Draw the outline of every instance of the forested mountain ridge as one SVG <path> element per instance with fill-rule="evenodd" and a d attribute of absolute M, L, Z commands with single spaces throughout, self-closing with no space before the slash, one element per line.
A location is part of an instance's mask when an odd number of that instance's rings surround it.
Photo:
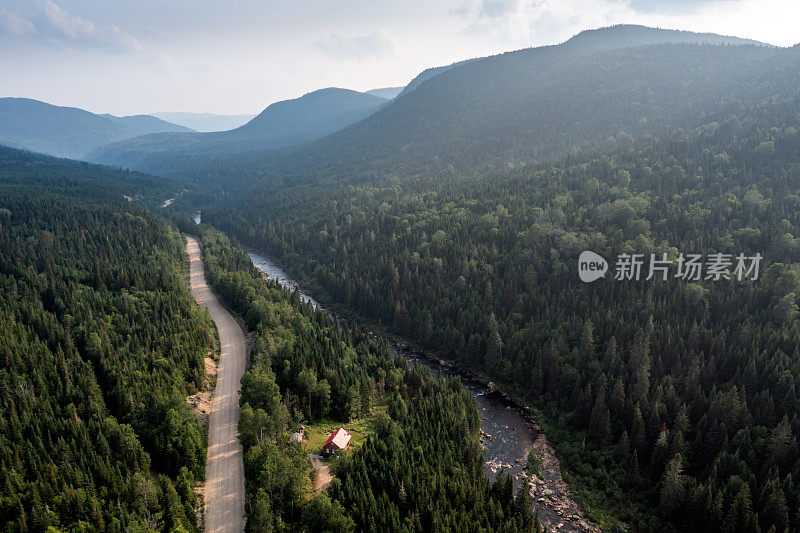
<path fill-rule="evenodd" d="M 620 24 L 612 26 L 589 30 L 584 30 L 563 43 L 565 47 L 579 48 L 596 51 L 661 44 L 696 44 L 738 46 L 747 45 L 770 46 L 764 43 L 750 39 L 709 33 L 702 33 L 690 31 L 656 28 L 632 24 Z"/>
<path fill-rule="evenodd" d="M 91 153 L 87 159 L 91 161 L 166 175 L 171 175 L 174 169 L 187 165 L 194 166 L 215 160 L 219 156 L 231 156 L 248 151 L 269 149 L 298 144 L 314 140 L 339 130 L 368 116 L 389 100 L 383 97 L 340 88 L 328 88 L 312 92 L 295 99 L 273 103 L 247 123 L 233 130 L 221 132 L 182 134 L 158 134 L 139 137 L 101 147 Z"/>
<path fill-rule="evenodd" d="M 202 429 L 184 399 L 204 384 L 204 357 L 213 347 L 213 331 L 208 317 L 194 303 L 184 280 L 183 240 L 174 227 L 123 199 L 114 181 L 125 175 L 125 187 L 150 187 L 157 177 L 136 184 L 138 175 L 3 148 L 0 163 L 0 439 L 0 530 L 13 532 L 57 530 L 104 531 L 199 531 L 194 484 L 203 478 L 205 447 Z M 108 183 L 103 183 L 103 172 L 109 172 Z"/>
<path fill-rule="evenodd" d="M 64 194 L 74 197 L 86 196 L 98 201 L 114 201 L 127 199 L 149 209 L 160 206 L 165 199 L 178 195 L 182 189 L 182 185 L 174 181 L 137 172 L 125 171 L 93 164 L 39 154 L 0 145 L 0 186 L 7 188 L 11 187 L 28 188 L 32 193 L 45 191 L 55 194 Z"/>
<path fill-rule="evenodd" d="M 719 59 L 744 51 L 761 76 L 727 83 L 735 92 L 714 111 L 696 115 L 693 126 L 640 137 L 616 134 L 600 152 L 577 152 L 560 159 L 488 174 L 449 172 L 405 178 L 354 179 L 347 185 L 323 182 L 293 187 L 266 186 L 245 201 L 205 212 L 205 218 L 251 246 L 272 254 L 317 295 L 465 367 L 483 374 L 540 409 L 545 427 L 573 484 L 601 524 L 612 529 L 618 519 L 638 530 L 735 531 L 785 531 L 800 523 L 800 473 L 798 393 L 800 382 L 798 299 L 800 292 L 800 183 L 796 180 L 800 164 L 800 69 L 779 66 L 796 63 L 800 50 L 662 45 L 612 52 L 615 57 L 664 57 L 658 68 L 678 68 L 667 56 L 706 52 Z M 611 260 L 620 253 L 665 254 L 674 262 L 679 253 L 762 254 L 761 276 L 752 282 L 677 279 L 628 282 L 607 279 L 586 285 L 577 276 L 577 256 L 590 249 Z M 722 74 L 711 68 L 698 79 Z"/>
<path fill-rule="evenodd" d="M 0 144 L 12 144 L 16 147 L 23 148 L 56 156 L 80 159 L 93 149 L 107 143 L 149 133 L 192 131 L 188 128 L 170 123 L 151 116 L 140 115 L 125 117 L 119 117 L 108 115 L 99 115 L 77 108 L 56 106 L 39 101 L 25 98 L 0 98 Z"/>
<path fill-rule="evenodd" d="M 637 25 L 627 25 L 623 24 L 609 27 L 583 31 L 561 44 L 563 48 L 580 49 L 585 52 L 594 51 L 604 51 L 622 48 L 671 43 L 725 45 L 764 45 L 757 41 L 708 33 L 698 33 L 687 31 L 660 29 Z M 417 75 L 403 90 L 399 95 L 404 95 L 410 93 L 426 81 L 442 73 L 473 61 L 479 61 L 487 58 L 476 58 L 457 62 L 449 65 L 429 68 Z"/>
<path fill-rule="evenodd" d="M 493 168 L 552 158 L 578 149 L 603 148 L 610 137 L 624 132 L 635 137 L 696 125 L 707 114 L 725 112 L 726 106 L 762 99 L 767 90 L 785 91 L 773 74 L 778 70 L 797 70 L 797 54 L 788 49 L 755 45 L 732 38 L 638 27 L 617 27 L 583 33 L 560 45 L 527 49 L 463 62 L 422 73 L 403 93 L 365 119 L 331 135 L 303 145 L 270 150 L 257 150 L 213 159 L 191 160 L 164 155 L 162 175 L 219 186 L 225 189 L 246 188 L 276 178 L 290 185 L 312 179 L 372 180 L 375 175 L 410 175 L 443 171 L 451 166 L 458 171 Z"/>
<path fill-rule="evenodd" d="M 371 180 L 376 176 L 440 172 L 451 167 L 460 172 L 484 168 L 502 168 L 522 162 L 541 161 L 579 149 L 604 148 L 611 137 L 622 133 L 636 137 L 664 133 L 676 128 L 700 125 L 709 114 L 724 115 L 729 107 L 761 101 L 772 91 L 783 94 L 793 89 L 791 75 L 799 66 L 798 50 L 751 46 L 725 46 L 690 44 L 661 44 L 596 52 L 566 45 L 519 51 L 466 63 L 433 77 L 408 94 L 400 96 L 371 117 L 340 132 L 300 148 L 225 162 L 226 168 L 241 168 L 253 184 L 275 178 L 289 184 L 310 179 Z"/>

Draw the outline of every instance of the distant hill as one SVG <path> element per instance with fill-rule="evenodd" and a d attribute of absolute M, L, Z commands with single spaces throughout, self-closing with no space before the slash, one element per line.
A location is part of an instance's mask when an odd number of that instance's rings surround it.
<path fill-rule="evenodd" d="M 401 94 L 365 120 L 315 142 L 290 149 L 255 152 L 244 158 L 218 161 L 229 185 L 236 175 L 251 183 L 275 177 L 294 182 L 306 179 L 371 179 L 384 175 L 403 175 L 441 171 L 451 166 L 458 172 L 489 166 L 498 167 L 555 157 L 578 149 L 601 148 L 622 134 L 635 137 L 692 125 L 710 115 L 725 119 L 727 106 L 735 105 L 736 100 L 751 101 L 762 99 L 772 91 L 797 90 L 790 75 L 798 65 L 800 50 L 758 45 L 745 39 L 631 26 L 622 26 L 582 32 L 563 44 L 522 50 L 464 62 L 422 73 Z M 216 169 L 205 167 L 202 179 L 218 180 Z M 199 176 L 197 169 L 183 168 L 181 174 Z"/>
<path fill-rule="evenodd" d="M 374 89 L 365 91 L 365 93 L 377 96 L 388 99 L 392 99 L 398 95 L 405 88 L 401 86 L 402 87 L 390 87 Z"/>
<path fill-rule="evenodd" d="M 274 103 L 246 124 L 231 131 L 210 133 L 177 133 L 148 135 L 111 144 L 93 151 L 88 157 L 91 161 L 140 170 L 148 169 L 154 173 L 161 173 L 180 166 L 186 160 L 198 163 L 196 156 L 231 155 L 249 151 L 301 144 L 325 136 L 363 119 L 372 114 L 389 100 L 381 97 L 340 88 L 328 88 L 309 93 L 299 98 Z"/>
<path fill-rule="evenodd" d="M 3 191 L 18 190 L 45 190 L 51 193 L 90 198 L 94 201 L 124 201 L 133 201 L 147 208 L 156 209 L 165 199 L 179 195 L 183 188 L 178 182 L 137 172 L 125 171 L 84 162 L 50 156 L 0 145 L 0 182 Z"/>
<path fill-rule="evenodd" d="M 187 128 L 166 122 L 157 118 L 144 115 L 125 117 L 116 117 L 109 115 L 99 115 L 77 108 L 56 106 L 36 100 L 24 98 L 0 98 L 0 144 L 11 145 L 61 157 L 80 158 L 98 146 L 112 142 L 148 133 L 170 131 L 189 131 Z"/>
<path fill-rule="evenodd" d="M 708 33 L 698 33 L 680 30 L 671 30 L 654 28 L 638 25 L 626 25 L 622 24 L 593 30 L 584 30 L 559 46 L 566 49 L 579 49 L 583 52 L 611 50 L 622 48 L 657 44 L 674 43 L 726 45 L 765 45 L 757 41 Z M 425 81 L 454 68 L 462 66 L 471 62 L 490 58 L 478 58 L 461 61 L 445 66 L 429 68 L 417 75 L 398 95 L 405 95 L 414 90 Z"/>
<path fill-rule="evenodd" d="M 127 116 L 116 116 L 108 114 L 102 114 L 101 116 L 109 119 L 119 124 L 136 133 L 137 136 L 153 133 L 166 132 L 194 132 L 194 129 L 186 126 L 173 123 L 151 115 L 143 115 L 143 114 Z"/>
<path fill-rule="evenodd" d="M 295 144 L 330 133 L 364 118 L 375 111 L 386 102 L 386 98 L 345 89 L 335 88 L 326 88 L 309 93 L 299 98 L 275 103 L 269 106 L 252 120 L 233 132 L 240 136 L 258 136 L 263 139 L 269 139 L 270 144 L 277 145 Z"/>
<path fill-rule="evenodd" d="M 209 113 L 173 112 L 158 112 L 151 115 L 172 123 L 185 126 L 199 132 L 210 132 L 227 131 L 241 126 L 251 120 L 256 115 L 252 114 L 220 115 Z"/>

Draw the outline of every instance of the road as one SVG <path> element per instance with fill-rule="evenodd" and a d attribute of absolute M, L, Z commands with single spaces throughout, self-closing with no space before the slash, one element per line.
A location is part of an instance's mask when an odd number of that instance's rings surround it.
<path fill-rule="evenodd" d="M 205 492 L 205 532 L 210 533 L 238 533 L 244 531 L 244 495 L 245 491 L 242 447 L 238 440 L 238 430 L 240 383 L 246 363 L 246 341 L 242 329 L 232 316 L 219 302 L 206 283 L 199 245 L 195 239 L 187 236 L 187 253 L 190 259 L 190 284 L 192 294 L 199 305 L 208 309 L 218 331 L 221 349 L 215 390 L 213 396 L 209 424 Z"/>

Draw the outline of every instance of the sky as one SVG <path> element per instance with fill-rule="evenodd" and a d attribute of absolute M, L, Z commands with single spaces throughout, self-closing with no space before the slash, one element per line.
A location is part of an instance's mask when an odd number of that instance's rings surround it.
<path fill-rule="evenodd" d="M 425 68 L 527 47 L 560 43 L 583 30 L 624 23 L 734 35 L 788 47 L 800 42 L 800 1 L 791 0 L 308 0 L 0 0 L 0 96 L 20 96 L 117 115 L 173 111 L 206 112 L 225 114 L 256 113 L 274 101 L 292 98 L 323 87 L 343 87 L 358 90 L 404 85 Z"/>

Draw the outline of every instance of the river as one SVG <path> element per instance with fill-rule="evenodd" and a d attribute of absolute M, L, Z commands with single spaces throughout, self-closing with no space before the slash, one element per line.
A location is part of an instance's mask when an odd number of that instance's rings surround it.
<path fill-rule="evenodd" d="M 485 469 L 490 479 L 494 479 L 499 471 L 504 468 L 511 474 L 516 491 L 528 484 L 529 480 L 524 474 L 524 468 L 529 453 L 535 446 L 543 457 L 542 476 L 531 488 L 542 523 L 550 531 L 594 531 L 599 529 L 585 518 L 575 502 L 569 498 L 566 486 L 562 478 L 559 463 L 540 428 L 531 419 L 529 414 L 498 392 L 491 390 L 488 386 L 453 367 L 409 350 L 402 346 L 393 343 L 392 350 L 396 353 L 400 353 L 413 365 L 423 365 L 433 373 L 459 378 L 470 393 L 475 397 L 481 420 L 481 443 L 486 448 Z M 317 300 L 301 291 L 299 285 L 288 277 L 284 270 L 270 258 L 251 250 L 245 250 L 254 265 L 270 279 L 276 281 L 287 290 L 297 290 L 302 300 L 319 309 L 323 309 Z"/>
<path fill-rule="evenodd" d="M 302 301 L 306 303 L 311 303 L 315 309 L 322 309 L 322 307 L 318 302 L 308 295 L 299 290 L 299 286 L 286 275 L 285 271 L 272 260 L 252 250 L 245 250 L 248 255 L 255 266 L 260 270 L 271 280 L 275 280 L 283 287 L 291 291 L 297 290 Z"/>

